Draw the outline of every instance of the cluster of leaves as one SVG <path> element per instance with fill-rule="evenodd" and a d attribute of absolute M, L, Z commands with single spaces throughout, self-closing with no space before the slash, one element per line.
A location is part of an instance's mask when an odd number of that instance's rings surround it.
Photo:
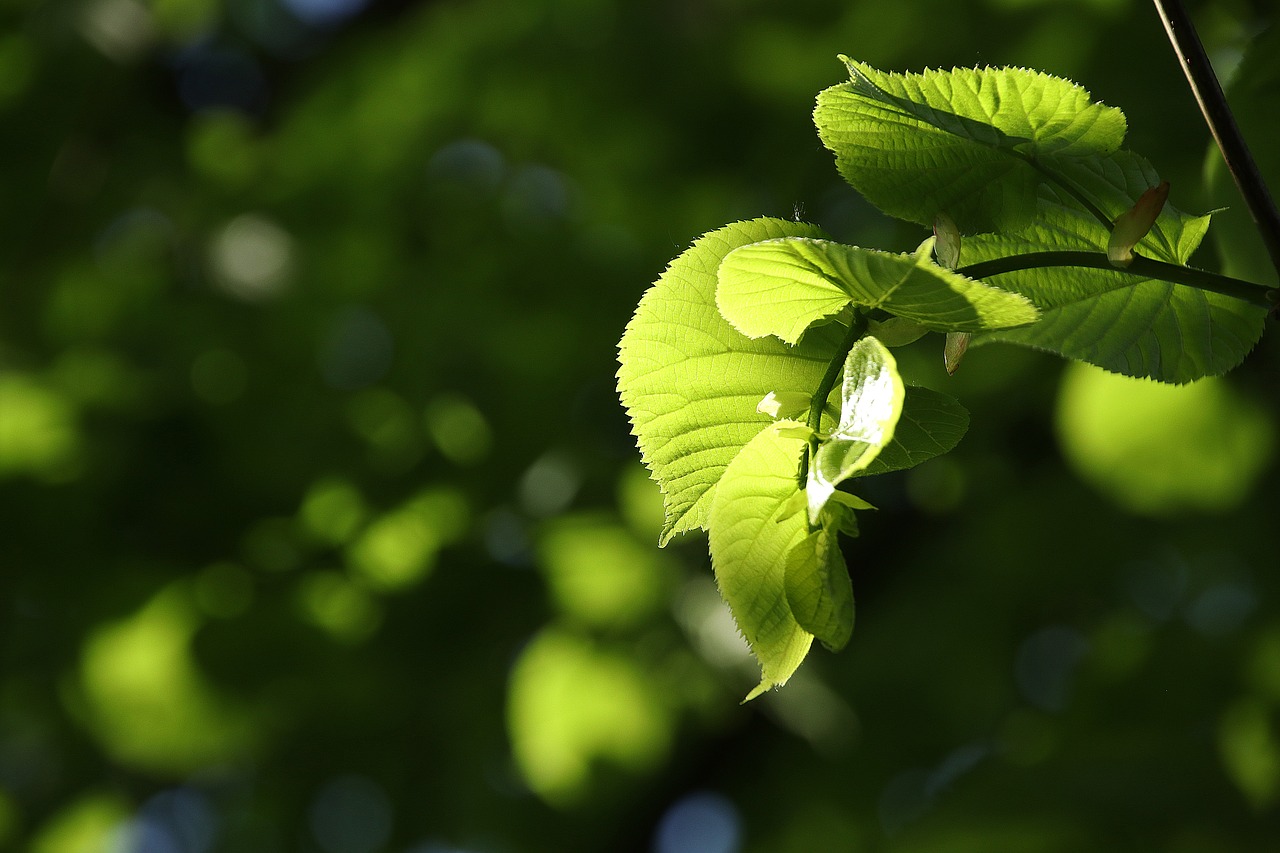
<path fill-rule="evenodd" d="M 1263 289 L 1187 267 L 1210 222 L 1164 204 L 1168 189 L 1145 159 L 1122 148 L 1126 118 L 1069 81 L 1022 69 L 963 69 L 894 75 L 845 59 L 851 79 L 819 94 L 815 116 L 818 132 L 847 182 L 886 214 L 935 229 L 915 253 L 895 254 L 831 242 L 815 226 L 770 218 L 736 223 L 707 234 L 682 253 L 643 297 L 620 343 L 619 389 L 645 461 L 663 490 L 667 516 L 661 544 L 680 531 L 707 529 L 717 583 L 763 672 L 749 699 L 789 679 L 816 638 L 834 650 L 848 641 L 854 621 L 853 595 L 836 534 L 857 534 L 855 512 L 871 507 L 852 492 L 859 478 L 910 467 L 954 448 L 968 426 L 966 410 L 948 396 L 904 384 L 889 349 L 931 332 L 946 333 L 949 370 L 968 346 L 999 342 L 1035 347 L 1133 376 L 1180 384 L 1235 368 L 1261 335 L 1267 302 Z"/>

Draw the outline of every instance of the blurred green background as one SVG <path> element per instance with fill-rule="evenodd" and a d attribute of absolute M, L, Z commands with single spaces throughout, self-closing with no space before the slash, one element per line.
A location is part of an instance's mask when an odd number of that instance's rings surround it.
<path fill-rule="evenodd" d="M 879 511 L 846 549 L 861 614 L 850 647 L 836 656 L 817 650 L 786 689 L 741 707 L 757 674 L 717 596 L 701 536 L 657 549 L 661 509 L 614 393 L 615 345 L 643 289 L 698 234 L 738 218 L 797 215 L 857 244 L 906 251 L 924 235 L 883 218 L 841 184 L 809 121 L 815 93 L 843 79 L 842 52 L 891 70 L 1018 63 L 1074 79 L 1130 116 L 1130 143 L 1173 181 L 1173 203 L 1192 212 L 1238 203 L 1208 155 L 1208 138 L 1153 10 L 1145 0 L 654 0 L 153 0 L 2 0 L 0 51 L 0 849 L 53 853 L 659 851 L 1265 851 L 1280 839 L 1280 582 L 1275 574 L 1280 353 L 1274 330 L 1239 372 L 1177 392 L 1108 377 L 1031 352 L 994 347 L 971 351 L 956 378 L 946 378 L 936 335 L 900 354 L 909 379 L 959 396 L 974 421 L 956 453 L 870 486 Z M 1277 50 L 1243 51 L 1276 14 L 1271 0 L 1193 4 L 1216 63 L 1236 84 L 1265 167 L 1280 185 Z M 1228 225 L 1230 244 L 1202 248 L 1198 264 L 1242 270 L 1258 251 L 1247 227 Z"/>

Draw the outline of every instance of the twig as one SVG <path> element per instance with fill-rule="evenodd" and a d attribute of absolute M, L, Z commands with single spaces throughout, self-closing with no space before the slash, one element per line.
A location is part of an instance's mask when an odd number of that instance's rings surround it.
<path fill-rule="evenodd" d="M 1155 6 L 1215 141 L 1261 235 L 1276 270 L 1280 275 L 1280 214 L 1237 125 L 1195 28 L 1181 0 L 1153 0 Z"/>
<path fill-rule="evenodd" d="M 1122 268 L 1114 267 L 1105 253 L 1081 251 L 1047 251 L 1021 254 L 998 258 L 959 268 L 956 272 L 971 278 L 982 279 L 1011 272 L 1040 268 L 1079 267 L 1108 271 L 1113 273 L 1180 284 L 1233 297 L 1263 308 L 1274 309 L 1280 296 L 1278 292 L 1265 286 L 1189 267 L 1163 262 L 1135 254 L 1129 266 Z"/>

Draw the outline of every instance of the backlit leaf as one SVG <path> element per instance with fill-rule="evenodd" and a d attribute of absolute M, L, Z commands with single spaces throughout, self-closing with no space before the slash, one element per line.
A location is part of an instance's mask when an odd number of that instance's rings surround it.
<path fill-rule="evenodd" d="M 931 226 L 937 213 L 947 212 L 965 233 L 1021 226 L 1035 215 L 1037 188 L 1052 175 L 1070 176 L 1081 162 L 1116 151 L 1124 139 L 1127 124 L 1120 110 L 1093 102 L 1088 92 L 1072 82 L 1038 72 L 1014 68 L 928 70 L 919 74 L 886 73 L 844 57 L 851 80 L 820 93 L 814 118 L 823 142 L 836 156 L 839 173 L 870 202 L 892 216 Z"/>
<path fill-rule="evenodd" d="M 819 236 L 816 227 L 778 219 L 761 219 L 729 225 L 705 235 L 676 259 L 642 299 L 619 344 L 618 387 L 644 460 L 663 490 L 667 519 L 661 540 L 664 544 L 675 533 L 705 526 L 715 484 L 736 453 L 771 420 L 756 409 L 769 392 L 813 394 L 837 349 L 844 330 L 834 325 L 814 330 L 799 347 L 789 347 L 774 338 L 750 340 L 733 329 L 721 316 L 715 304 L 717 271 L 724 256 L 739 246 L 785 236 Z"/>
<path fill-rule="evenodd" d="M 914 254 L 887 253 L 813 238 L 785 238 L 745 245 L 728 254 L 720 266 L 717 303 L 723 316 L 742 333 L 753 338 L 774 335 L 787 342 L 796 342 L 808 327 L 831 317 L 849 303 L 868 308 L 879 308 L 930 329 L 941 331 L 994 329 L 1034 322 L 1039 313 L 1022 297 L 973 280 L 939 266 L 928 257 L 932 239 Z"/>
<path fill-rule="evenodd" d="M 841 393 L 842 407 L 839 422 L 830 437 L 822 441 L 810 466 L 807 487 L 810 526 L 816 527 L 828 500 L 838 485 L 866 468 L 892 438 L 904 401 L 904 387 L 892 355 L 875 337 L 864 337 L 853 346 L 845 361 Z"/>
<path fill-rule="evenodd" d="M 993 282 L 1026 295 L 1041 307 L 1043 318 L 1033 326 L 974 335 L 973 346 L 996 342 L 1016 343 L 1084 361 L 1118 373 L 1176 383 L 1224 373 L 1239 364 L 1261 335 L 1266 311 L 1239 299 L 1125 273 L 1081 267 L 1032 268 L 991 277 Z M 1016 253 L 1063 250 L 1106 252 L 1108 233 L 1090 216 L 1045 201 L 1038 224 L 1017 234 L 972 236 L 966 240 L 966 261 L 973 262 Z M 1176 263 L 1183 263 L 1204 231 L 1202 218 L 1189 217 L 1167 207 L 1140 246 L 1151 256 Z"/>
<path fill-rule="evenodd" d="M 786 682 L 807 655 L 814 636 L 798 624 L 786 596 L 786 572 L 792 552 L 811 536 L 803 504 L 792 499 L 797 493 L 796 473 L 805 441 L 780 434 L 787 426 L 802 426 L 796 422 L 780 421 L 757 434 L 727 466 L 711 501 L 708 530 L 712 561 L 721 595 L 728 604 L 739 629 L 762 667 L 762 681 L 747 699 Z"/>

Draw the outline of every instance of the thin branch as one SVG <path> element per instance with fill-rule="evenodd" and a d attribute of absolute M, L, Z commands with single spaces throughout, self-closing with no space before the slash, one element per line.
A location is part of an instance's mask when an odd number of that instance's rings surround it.
<path fill-rule="evenodd" d="M 1153 0 L 1154 4 L 1210 130 L 1269 252 L 1273 265 L 1280 275 L 1280 214 L 1238 127 L 1192 21 L 1181 0 Z"/>
<path fill-rule="evenodd" d="M 1136 255 L 1129 267 L 1119 268 L 1111 263 L 1105 253 L 1082 251 L 1047 251 L 1014 255 L 983 262 L 956 269 L 957 273 L 977 279 L 1028 269 L 1059 267 L 1082 267 L 1109 271 L 1115 273 L 1180 284 L 1233 297 L 1263 308 L 1273 309 L 1280 298 L 1280 293 L 1265 286 L 1198 269 L 1164 262 Z"/>

